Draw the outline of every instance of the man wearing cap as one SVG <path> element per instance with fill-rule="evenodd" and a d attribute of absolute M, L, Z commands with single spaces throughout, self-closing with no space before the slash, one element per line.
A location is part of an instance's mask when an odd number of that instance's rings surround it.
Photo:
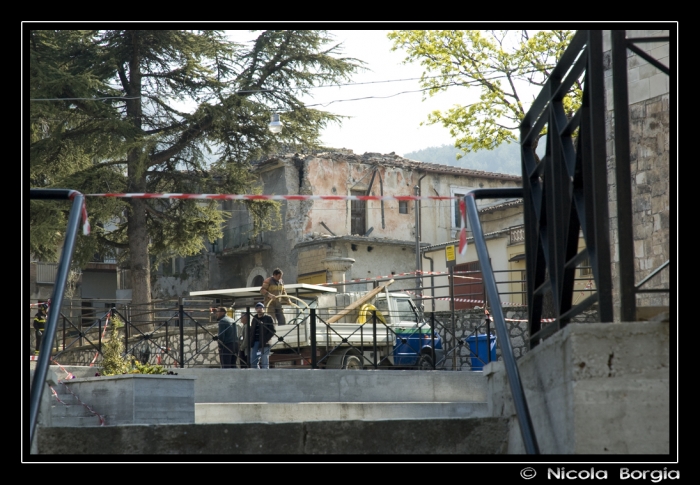
<path fill-rule="evenodd" d="M 250 360 L 250 367 L 254 368 L 269 369 L 270 342 L 275 333 L 274 322 L 270 316 L 265 314 L 265 306 L 262 302 L 258 302 L 255 307 L 256 313 L 252 320 L 251 335 L 252 333 L 252 340 Z"/>
<path fill-rule="evenodd" d="M 215 309 L 216 317 L 218 321 L 218 334 L 215 338 L 218 342 L 221 368 L 235 368 L 236 358 L 238 351 L 238 341 L 236 333 L 236 326 L 232 318 L 227 315 L 227 308 L 222 306 Z"/>

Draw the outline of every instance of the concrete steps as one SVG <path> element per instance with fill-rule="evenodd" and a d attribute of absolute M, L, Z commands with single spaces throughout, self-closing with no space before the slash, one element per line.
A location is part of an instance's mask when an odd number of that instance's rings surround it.
<path fill-rule="evenodd" d="M 52 385 L 68 407 L 60 403 L 51 395 L 51 423 L 45 423 L 40 429 L 35 442 L 36 453 L 93 453 L 118 454 L 130 453 L 169 454 L 293 454 L 297 455 L 346 454 L 376 455 L 381 454 L 449 454 L 462 455 L 505 454 L 507 449 L 509 428 L 507 419 L 490 417 L 487 399 L 487 382 L 483 372 L 338 370 L 310 370 L 172 369 L 181 376 L 194 376 L 195 411 L 194 424 L 178 424 L 139 426 L 100 425 L 100 420 L 63 388 L 61 381 L 68 371 L 77 378 L 94 376 L 95 368 L 54 368 L 49 371 L 54 376 Z"/>
<path fill-rule="evenodd" d="M 195 423 L 286 423 L 320 421 L 477 418 L 490 416 L 487 401 L 487 382 L 483 372 L 458 371 L 332 370 L 273 369 L 269 370 L 235 369 L 188 368 L 172 370 L 180 376 L 195 376 Z M 95 376 L 95 367 L 68 367 L 60 368 L 52 366 L 59 382 L 54 387 L 64 405 L 51 396 L 52 426 L 60 427 L 83 426 L 100 426 L 100 419 L 67 390 L 60 381 L 71 374 L 78 378 Z M 89 407 L 95 403 L 85 402 Z"/>
<path fill-rule="evenodd" d="M 356 371 L 326 369 L 320 370 L 276 369 L 270 370 L 230 369 L 178 369 L 179 375 L 196 375 L 195 388 L 195 423 L 244 423 L 259 422 L 278 423 L 322 421 L 409 419 L 474 418 L 488 416 L 486 377 L 480 372 L 366 370 Z"/>
<path fill-rule="evenodd" d="M 55 427 L 78 427 L 101 426 L 100 417 L 90 410 L 75 396 L 67 390 L 65 385 L 59 382 L 51 387 L 56 391 L 57 397 L 50 393 L 51 407 L 51 425 Z"/>

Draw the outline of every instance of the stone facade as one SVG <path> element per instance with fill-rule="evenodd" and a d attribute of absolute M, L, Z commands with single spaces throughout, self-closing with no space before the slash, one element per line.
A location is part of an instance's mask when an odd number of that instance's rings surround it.
<path fill-rule="evenodd" d="M 287 284 L 298 282 L 300 277 L 327 272 L 325 282 L 332 282 L 333 275 L 320 262 L 327 257 L 334 256 L 356 259 L 345 275 L 346 280 L 375 277 L 414 271 L 416 267 L 416 210 L 420 221 L 419 243 L 424 246 L 451 240 L 456 236 L 452 200 L 411 201 L 401 204 L 398 200 L 366 201 L 361 208 L 346 200 L 282 200 L 282 226 L 280 230 L 263 233 L 262 244 L 252 244 L 221 255 L 219 288 L 243 287 L 252 279 L 251 272 L 258 271 L 260 276 L 269 276 L 276 266 L 284 270 L 284 280 Z M 260 162 L 254 170 L 260 177 L 264 194 L 297 195 L 336 195 L 413 196 L 418 185 L 422 194 L 448 196 L 473 188 L 517 187 L 521 185 L 520 177 L 415 161 L 390 154 L 367 153 L 358 155 L 349 150 L 335 150 L 308 155 L 285 154 Z M 233 204 L 227 230 L 246 227 L 251 222 L 243 204 Z"/>
<path fill-rule="evenodd" d="M 313 248 L 299 251 L 298 262 L 298 266 L 305 268 L 305 273 L 312 273 L 325 271 L 325 268 L 321 261 L 327 257 L 327 249 L 322 247 L 320 248 Z"/>

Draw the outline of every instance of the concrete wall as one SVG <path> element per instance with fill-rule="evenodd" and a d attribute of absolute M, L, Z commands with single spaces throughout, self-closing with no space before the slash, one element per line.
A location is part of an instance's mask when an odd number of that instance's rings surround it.
<path fill-rule="evenodd" d="M 395 389 L 406 389 L 403 377 L 418 385 L 408 388 L 422 392 L 413 397 L 415 403 L 430 398 L 437 400 L 465 400 L 465 389 L 481 392 L 480 384 L 468 382 L 478 376 L 488 378 L 485 395 L 491 418 L 461 418 L 410 420 L 357 420 L 275 423 L 110 426 L 89 428 L 38 428 L 34 453 L 59 455 L 64 454 L 268 454 L 520 454 L 525 453 L 503 362 L 485 365 L 483 373 L 426 371 L 317 371 L 287 370 L 259 371 L 178 369 L 183 375 L 198 374 L 195 383 L 196 402 L 229 400 L 231 391 L 240 391 L 239 398 L 266 399 L 260 379 L 273 380 L 273 386 L 294 390 L 279 394 L 279 402 L 312 401 L 324 396 L 342 402 L 352 396 L 356 399 L 397 398 L 387 392 L 386 378 Z M 626 454 L 669 454 L 672 446 L 671 417 L 670 370 L 676 363 L 670 361 L 671 334 L 668 322 L 647 322 L 570 324 L 519 359 L 518 366 L 541 454 L 621 455 Z M 66 368 L 78 377 L 89 377 L 78 372 L 77 368 Z M 364 394 L 348 394 L 351 389 L 365 390 Z M 402 391 L 401 400 L 411 396 Z M 240 384 L 233 386 L 228 380 L 235 380 Z"/>
<path fill-rule="evenodd" d="M 66 380 L 58 386 L 69 388 L 68 392 L 97 409 L 107 425 L 138 424 L 195 424 L 195 376 L 129 374 L 124 375 L 77 378 Z M 64 390 L 56 390 L 65 394 Z"/>
<path fill-rule="evenodd" d="M 278 460 L 274 455 L 329 455 L 343 459 L 342 455 L 364 455 L 374 460 L 383 455 L 395 455 L 399 460 L 403 454 L 415 457 L 441 455 L 481 455 L 504 454 L 507 442 L 507 422 L 501 418 L 466 418 L 462 419 L 422 419 L 418 430 L 416 420 L 329 421 L 282 423 L 205 424 L 189 425 L 135 425 L 87 428 L 41 428 L 37 434 L 37 452 L 42 455 L 54 455 L 64 460 L 67 455 L 221 455 L 228 461 L 237 461 L 231 455 L 263 455 L 272 462 Z M 46 460 L 45 456 L 37 456 L 37 460 Z"/>
<path fill-rule="evenodd" d="M 669 361 L 669 322 L 639 322 L 570 324 L 530 351 L 517 362 L 519 372 L 540 451 L 544 454 L 669 454 L 671 445 L 671 420 L 670 369 L 676 364 Z M 525 453 L 504 364 L 500 361 L 486 365 L 484 372 L 488 377 L 492 416 L 507 417 L 510 422 L 509 454 Z"/>
<path fill-rule="evenodd" d="M 486 384 L 482 373 L 461 372 L 382 370 L 352 371 L 327 369 L 321 370 L 275 369 L 269 371 L 183 368 L 174 370 L 180 376 L 197 376 L 194 386 L 196 403 L 253 402 L 293 403 L 300 402 L 486 402 L 487 396 Z"/>
<path fill-rule="evenodd" d="M 336 257 L 351 258 L 355 260 L 344 274 L 347 283 L 345 291 L 363 291 L 374 288 L 373 281 L 379 276 L 389 276 L 402 273 L 408 268 L 415 268 L 415 243 L 410 241 L 387 240 L 345 236 L 325 238 L 301 243 L 295 246 L 300 258 L 299 271 L 305 273 L 311 273 L 317 271 L 322 271 L 326 273 L 325 281 L 329 283 L 343 281 L 330 271 L 326 271 L 322 260 L 328 257 Z M 396 279 L 390 289 L 395 291 L 402 289 L 412 289 L 416 287 L 415 278 L 410 279 Z M 342 287 L 337 287 L 339 292 L 343 292 Z M 361 282 L 352 282 L 352 280 L 364 280 Z"/>

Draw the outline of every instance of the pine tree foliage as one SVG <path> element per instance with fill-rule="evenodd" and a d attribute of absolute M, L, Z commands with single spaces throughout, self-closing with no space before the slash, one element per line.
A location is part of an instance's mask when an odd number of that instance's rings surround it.
<path fill-rule="evenodd" d="M 256 40 L 248 46 L 229 41 L 222 30 L 28 30 L 26 46 L 29 52 L 30 132 L 30 185 L 35 188 L 55 187 L 79 190 L 83 193 L 255 193 L 261 191 L 250 169 L 250 161 L 275 151 L 279 145 L 316 148 L 321 129 L 329 123 L 340 122 L 342 118 L 331 113 L 305 107 L 299 98 L 317 85 L 347 81 L 362 62 L 341 56 L 341 50 L 325 31 L 284 30 L 256 31 Z M 175 256 L 198 255 L 205 243 L 221 237 L 225 215 L 216 201 L 88 197 L 87 208 L 94 234 L 79 238 L 74 260 L 84 264 L 97 253 L 121 258 L 131 268 L 134 304 L 150 301 L 150 265 Z M 66 226 L 67 206 L 33 200 L 30 206 L 30 251 L 42 260 L 54 260 Z M 269 230 L 279 223 L 279 203 L 272 201 L 249 202 L 257 231 Z M 268 131 L 269 116 L 275 111 L 283 113 L 284 130 L 275 136 Z"/>

